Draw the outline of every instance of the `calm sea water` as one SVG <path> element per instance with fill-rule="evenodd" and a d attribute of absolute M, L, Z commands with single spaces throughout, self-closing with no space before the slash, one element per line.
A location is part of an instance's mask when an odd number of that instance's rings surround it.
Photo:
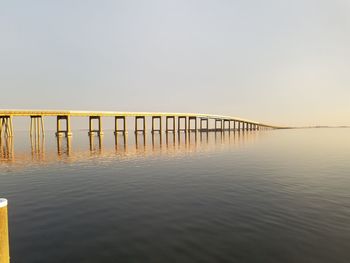
<path fill-rule="evenodd" d="M 120 135 L 115 139 L 111 132 L 107 132 L 101 140 L 96 136 L 90 141 L 86 131 L 75 132 L 71 140 L 63 138 L 57 140 L 52 133 L 48 133 L 44 141 L 40 139 L 31 141 L 27 133 L 18 132 L 12 141 L 2 141 L 0 148 L 0 195 L 9 199 L 10 238 L 12 262 L 18 263 L 59 262 L 336 262 L 350 262 L 350 129 L 309 129 L 305 130 L 282 130 L 241 133 L 216 133 L 192 135 L 146 136 L 130 134 L 126 138 Z"/>

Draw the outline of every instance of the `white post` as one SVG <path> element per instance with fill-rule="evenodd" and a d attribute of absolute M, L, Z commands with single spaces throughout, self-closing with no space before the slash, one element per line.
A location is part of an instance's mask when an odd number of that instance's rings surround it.
<path fill-rule="evenodd" d="M 9 202 L 5 199 L 1 198 L 0 201 L 0 263 L 8 263 L 10 262 L 9 249 L 9 241 L 8 222 L 8 211 L 7 207 Z"/>

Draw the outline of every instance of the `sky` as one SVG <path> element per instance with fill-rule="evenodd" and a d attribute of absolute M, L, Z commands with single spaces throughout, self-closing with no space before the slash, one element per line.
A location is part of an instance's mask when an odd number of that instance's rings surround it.
<path fill-rule="evenodd" d="M 58 0 L 0 1 L 0 108 L 137 111 L 192 112 L 228 115 L 281 125 L 350 125 L 350 0 L 239 0 L 120 0 Z"/>

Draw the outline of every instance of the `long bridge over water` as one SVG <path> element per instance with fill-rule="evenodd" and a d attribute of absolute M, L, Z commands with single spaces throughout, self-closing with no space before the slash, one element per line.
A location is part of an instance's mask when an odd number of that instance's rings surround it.
<path fill-rule="evenodd" d="M 71 117 L 88 117 L 89 135 L 97 134 L 98 135 L 103 135 L 102 117 L 107 117 L 114 118 L 114 133 L 127 133 L 127 119 L 134 118 L 135 133 L 141 132 L 146 133 L 146 118 L 150 119 L 152 124 L 151 133 L 166 131 L 164 132 L 191 132 L 228 131 L 256 131 L 264 129 L 280 129 L 286 127 L 271 125 L 267 124 L 245 119 L 229 116 L 207 114 L 187 113 L 146 112 L 128 112 L 106 111 L 73 111 L 51 110 L 0 110 L 0 136 L 12 137 L 14 134 L 13 117 L 30 117 L 30 135 L 45 135 L 44 121 L 44 117 L 56 117 L 56 136 L 66 135 L 67 137 L 72 135 L 71 126 Z M 95 120 L 98 124 L 97 129 L 94 128 L 93 123 Z M 213 122 L 214 128 L 210 128 L 209 122 Z M 165 121 L 165 130 L 163 130 L 163 124 Z M 65 122 L 64 128 L 60 123 Z"/>

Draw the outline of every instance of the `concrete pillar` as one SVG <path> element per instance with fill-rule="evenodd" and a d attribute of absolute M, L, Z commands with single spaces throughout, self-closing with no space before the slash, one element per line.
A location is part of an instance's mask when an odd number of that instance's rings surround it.
<path fill-rule="evenodd" d="M 71 128 L 71 124 L 70 117 L 68 114 L 66 117 L 66 128 L 67 126 L 66 133 L 66 137 L 71 136 L 72 136 Z"/>
<path fill-rule="evenodd" d="M 171 132 L 175 132 L 176 129 L 175 124 L 175 116 L 166 116 L 166 132 L 173 131 Z M 169 125 L 168 121 L 171 119 L 173 123 L 173 128 L 171 129 L 169 129 Z"/>
<path fill-rule="evenodd" d="M 41 116 L 30 116 L 31 121 L 30 124 L 30 136 L 40 136 L 40 134 L 43 136 L 45 136 L 45 132 L 44 125 L 43 116 L 39 115 Z"/>
<path fill-rule="evenodd" d="M 103 134 L 102 123 L 102 117 L 100 116 L 89 116 L 89 130 L 88 134 L 91 135 L 93 135 L 95 133 L 99 136 L 103 135 L 104 133 Z M 97 120 L 98 122 L 98 129 L 94 129 L 93 126 L 93 120 Z"/>
<path fill-rule="evenodd" d="M 157 132 L 161 133 L 162 131 L 162 121 L 161 116 L 152 116 L 152 133 Z M 159 120 L 159 127 L 157 130 L 155 127 L 155 120 Z"/>
<path fill-rule="evenodd" d="M 230 120 L 229 123 L 230 123 L 230 127 L 229 127 L 231 131 L 234 130 L 234 120 Z"/>
<path fill-rule="evenodd" d="M 65 115 L 63 116 L 57 116 L 57 127 L 56 136 L 61 136 L 61 134 L 65 134 L 67 136 L 65 137 L 72 136 L 71 128 L 70 123 L 70 117 L 69 115 Z M 65 130 L 61 130 L 60 120 L 65 120 L 66 122 L 66 128 Z"/>
<path fill-rule="evenodd" d="M 222 130 L 225 131 L 226 129 L 226 123 L 228 123 L 229 124 L 228 129 L 229 131 L 230 129 L 230 120 L 224 119 L 222 123 L 223 123 L 223 125 Z"/>
<path fill-rule="evenodd" d="M 140 131 L 144 133 L 146 132 L 146 123 L 145 116 L 136 116 L 135 119 L 135 133 L 136 133 Z M 138 121 L 139 119 L 143 120 L 143 129 L 138 129 Z"/>
<path fill-rule="evenodd" d="M 191 131 L 197 132 L 197 117 L 189 117 L 188 120 L 188 130 Z M 195 123 L 194 127 L 195 125 L 194 129 L 191 129 L 191 121 L 193 121 L 194 119 L 194 125 Z"/>
<path fill-rule="evenodd" d="M 10 263 L 9 242 L 8 219 L 8 201 L 5 199 L 1 198 L 0 201 L 0 263 Z"/>
<path fill-rule="evenodd" d="M 0 137 L 3 133 L 5 137 L 12 137 L 14 132 L 13 129 L 13 127 L 12 116 L 2 116 L 1 119 L 2 119 L 1 124 L 1 130 Z"/>
<path fill-rule="evenodd" d="M 205 129 L 207 133 L 209 130 L 209 122 L 208 118 L 201 118 L 200 121 L 200 131 L 201 131 L 205 130 L 203 128 L 203 122 L 206 122 L 206 127 Z"/>
<path fill-rule="evenodd" d="M 10 132 L 12 138 L 14 135 L 13 121 L 13 117 L 11 115 L 9 120 L 10 122 Z"/>
<path fill-rule="evenodd" d="M 42 136 L 45 136 L 45 132 L 44 121 L 43 116 L 40 116 L 41 127 L 42 131 Z"/>
<path fill-rule="evenodd" d="M 178 116 L 178 132 L 182 131 L 187 132 L 187 117 L 185 116 Z M 184 119 L 185 121 L 185 125 L 184 129 L 181 129 L 181 119 Z"/>
<path fill-rule="evenodd" d="M 215 119 L 215 131 L 219 131 L 217 130 L 223 131 L 223 121 L 220 119 Z M 220 129 L 218 129 L 217 125 L 218 121 L 220 124 Z"/>
<path fill-rule="evenodd" d="M 127 127 L 126 120 L 126 116 L 115 116 L 115 129 L 114 133 L 117 134 L 118 132 L 127 133 Z M 123 124 L 123 129 L 118 129 L 118 120 L 122 120 Z"/>
<path fill-rule="evenodd" d="M 3 123 L 3 119 L 4 118 L 0 117 L 0 139 L 2 137 Z"/>
<path fill-rule="evenodd" d="M 57 116 L 56 127 L 56 136 L 60 136 L 61 134 L 61 125 L 60 124 L 61 116 Z"/>

